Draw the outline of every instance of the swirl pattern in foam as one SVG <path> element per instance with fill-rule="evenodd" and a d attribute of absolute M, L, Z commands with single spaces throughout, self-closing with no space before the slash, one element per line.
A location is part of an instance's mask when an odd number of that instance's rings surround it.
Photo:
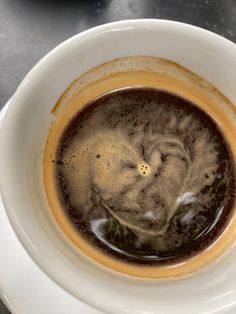
<path fill-rule="evenodd" d="M 55 171 L 59 197 L 72 224 L 83 236 L 111 254 L 118 256 L 123 259 L 140 263 L 158 263 L 176 260 L 196 253 L 215 239 L 224 226 L 220 218 L 229 216 L 234 196 L 234 183 L 232 158 L 227 144 L 212 119 L 190 102 L 173 94 L 149 88 L 129 88 L 111 92 L 92 101 L 69 122 L 60 140 L 55 161 Z"/>

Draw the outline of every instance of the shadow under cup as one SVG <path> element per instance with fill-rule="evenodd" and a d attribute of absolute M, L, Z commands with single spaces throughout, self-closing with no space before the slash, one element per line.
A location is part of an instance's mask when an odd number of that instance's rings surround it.
<path fill-rule="evenodd" d="M 235 131 L 236 119 L 235 108 L 231 103 L 236 103 L 235 83 L 236 79 L 236 48 L 234 44 L 212 33 L 187 25 L 176 22 L 145 20 L 125 21 L 104 25 L 75 36 L 58 47 L 37 64 L 24 80 L 14 95 L 6 114 L 0 136 L 0 145 L 5 149 L 1 151 L 0 174 L 1 193 L 8 216 L 19 239 L 37 264 L 57 283 L 76 297 L 97 308 L 110 313 L 130 313 L 131 308 L 133 313 L 154 312 L 176 313 L 176 301 L 182 302 L 183 313 L 189 313 L 189 308 L 196 309 L 196 313 L 214 309 L 222 299 L 216 297 L 228 292 L 223 301 L 232 304 L 236 298 L 235 280 L 230 279 L 236 278 L 233 255 L 235 251 L 229 249 L 234 242 L 236 230 L 236 217 L 234 213 L 225 231 L 209 248 L 196 256 L 176 265 L 156 267 L 152 270 L 146 269 L 142 278 L 138 278 L 137 273 L 133 265 L 122 272 L 124 265 L 116 264 L 114 272 L 114 262 L 99 255 L 97 251 L 78 248 L 73 239 L 73 231 L 69 239 L 56 221 L 49 198 L 46 194 L 43 179 L 43 162 L 45 145 L 49 133 L 53 135 L 54 126 L 66 112 L 71 116 L 76 109 L 73 105 L 54 107 L 60 97 L 72 82 L 79 82 L 92 88 L 92 81 L 98 81 L 104 76 L 104 72 L 96 72 L 99 66 L 115 60 L 116 67 L 106 68 L 107 73 L 141 71 L 150 78 L 150 68 L 146 67 L 149 59 L 163 58 L 177 63 L 190 71 L 183 75 L 181 67 L 176 66 L 177 70 L 174 74 L 170 67 L 168 74 L 171 79 L 179 84 L 168 84 L 174 94 L 180 93 L 185 98 L 192 97 L 193 103 L 204 103 L 203 99 L 207 98 L 207 110 L 219 123 L 230 146 L 235 161 Z M 210 264 L 210 268 L 184 280 L 161 282 L 156 278 L 166 278 L 173 279 L 192 274 Z M 168 61 L 165 67 L 159 65 L 151 69 L 154 74 L 148 85 L 156 87 L 156 71 L 168 71 Z M 182 87 L 190 84 L 197 93 L 184 94 L 188 89 Z M 99 94 L 95 93 L 83 98 L 84 104 Z M 190 73 L 195 73 L 204 79 L 200 85 L 196 76 Z M 134 56 L 143 56 L 141 63 L 137 63 Z M 126 59 L 133 55 L 133 61 L 127 66 Z M 216 263 L 211 264 L 226 251 L 228 252 Z M 166 87 L 164 80 L 159 80 L 162 88 Z M 213 85 L 228 98 L 226 98 L 212 87 Z M 56 140 L 52 145 L 52 149 L 57 145 Z M 212 295 L 209 299 L 209 284 Z M 105 92 L 101 84 L 101 92 Z"/>

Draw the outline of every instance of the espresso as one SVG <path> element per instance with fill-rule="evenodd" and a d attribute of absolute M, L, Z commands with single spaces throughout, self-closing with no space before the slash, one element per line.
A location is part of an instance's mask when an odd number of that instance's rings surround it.
<path fill-rule="evenodd" d="M 52 160 L 53 166 L 53 178 L 56 188 L 56 194 L 64 215 L 76 234 L 92 247 L 104 255 L 131 265 L 161 266 L 174 264 L 200 253 L 211 245 L 221 234 L 228 224 L 234 210 L 235 194 L 235 177 L 234 160 L 226 139 L 219 127 L 209 115 L 188 99 L 167 91 L 144 87 L 128 87 L 111 91 L 91 100 L 69 119 L 58 140 L 56 152 Z"/>

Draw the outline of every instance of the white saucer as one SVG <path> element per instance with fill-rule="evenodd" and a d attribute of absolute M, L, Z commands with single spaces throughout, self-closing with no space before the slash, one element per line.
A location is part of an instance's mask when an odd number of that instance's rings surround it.
<path fill-rule="evenodd" d="M 99 314 L 103 313 L 83 303 L 65 291 L 53 282 L 34 262 L 22 246 L 15 234 L 11 226 L 3 206 L 2 200 L 0 196 L 0 282 L 0 297 L 12 313 L 21 314 L 75 314 Z M 6 105 L 0 113 L 0 124 L 6 109 Z"/>

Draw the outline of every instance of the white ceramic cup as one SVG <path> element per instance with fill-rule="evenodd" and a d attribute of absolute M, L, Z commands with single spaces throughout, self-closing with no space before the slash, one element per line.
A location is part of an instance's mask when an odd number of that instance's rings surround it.
<path fill-rule="evenodd" d="M 50 209 L 45 196 L 42 180 L 42 156 L 46 138 L 52 119 L 51 111 L 60 96 L 73 80 L 92 68 L 105 62 L 121 57 L 141 55 L 165 58 L 178 63 L 210 82 L 235 104 L 236 102 L 236 45 L 220 36 L 196 27 L 176 22 L 161 20 L 131 20 L 117 22 L 100 26 L 77 35 L 58 46 L 41 60 L 30 72 L 19 86 L 10 103 L 1 129 L 0 142 L 1 151 L 0 164 L 0 186 L 4 204 L 14 230 L 25 248 L 39 266 L 57 283 L 76 297 L 97 308 L 110 313 L 137 313 L 141 314 L 158 313 L 215 313 L 221 310 L 225 311 L 236 304 L 236 271 L 234 260 L 236 253 L 233 248 L 215 264 L 192 277 L 176 281 L 162 282 L 155 280 L 143 280 L 120 275 L 92 262 L 82 254 L 78 255 L 61 232 L 50 214 Z M 33 181 L 29 183 L 29 172 Z"/>

